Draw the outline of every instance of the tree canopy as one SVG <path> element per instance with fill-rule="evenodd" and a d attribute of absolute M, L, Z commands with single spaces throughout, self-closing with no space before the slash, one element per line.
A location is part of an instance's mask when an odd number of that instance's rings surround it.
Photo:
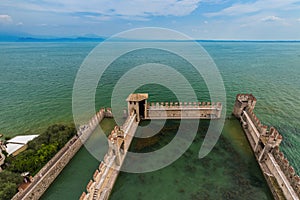
<path fill-rule="evenodd" d="M 0 173 L 0 200 L 4 200 L 11 199 L 17 191 L 18 185 L 22 182 L 22 178 L 20 175 L 20 174 L 15 173 L 5 170 Z"/>
<path fill-rule="evenodd" d="M 76 134 L 76 130 L 74 126 L 69 126 L 61 124 L 57 124 L 50 126 L 42 133 L 36 138 L 29 142 L 27 150 L 14 157 L 8 157 L 7 162 L 8 165 L 7 170 L 18 173 L 29 172 L 33 175 L 35 175 L 56 153 Z"/>
<path fill-rule="evenodd" d="M 0 172 L 0 200 L 4 200 L 11 199 L 16 192 L 19 185 L 22 181 L 21 173 L 26 172 L 30 172 L 31 175 L 35 175 L 72 137 L 76 134 L 76 130 L 74 125 L 55 124 L 50 126 L 43 132 L 37 137 L 28 143 L 28 148 L 24 151 L 14 157 L 10 156 L 6 158 L 5 163 L 6 167 L 4 171 Z"/>

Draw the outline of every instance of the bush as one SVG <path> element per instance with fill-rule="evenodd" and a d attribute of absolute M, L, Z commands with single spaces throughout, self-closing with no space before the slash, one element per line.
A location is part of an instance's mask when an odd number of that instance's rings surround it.
<path fill-rule="evenodd" d="M 4 171 L 0 173 L 0 200 L 5 200 L 10 199 L 14 196 L 17 191 L 18 185 L 21 184 L 22 180 L 22 177 L 18 174 L 4 170 Z"/>
<path fill-rule="evenodd" d="M 7 170 L 11 171 L 16 173 L 29 172 L 33 175 L 35 175 L 56 153 L 76 134 L 76 130 L 74 125 L 70 126 L 60 124 L 56 124 L 47 128 L 46 131 L 41 134 L 36 138 L 29 142 L 27 150 L 26 150 L 15 157 L 8 157 L 7 161 L 8 165 Z"/>

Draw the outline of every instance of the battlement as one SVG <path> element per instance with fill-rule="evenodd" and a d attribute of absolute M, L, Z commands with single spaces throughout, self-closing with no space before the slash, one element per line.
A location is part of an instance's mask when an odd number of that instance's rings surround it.
<path fill-rule="evenodd" d="M 127 99 L 128 105 L 128 112 L 124 111 L 124 116 L 132 115 L 137 113 L 137 121 L 145 119 L 219 119 L 221 116 L 222 108 L 222 104 L 219 102 L 153 102 L 149 103 L 147 102 L 148 98 L 148 93 L 143 93 L 141 94 L 130 94 Z"/>
<path fill-rule="evenodd" d="M 214 103 L 216 102 L 152 102 L 147 104 L 147 109 L 160 109 L 158 108 L 170 109 L 179 108 L 177 109 L 190 108 L 207 108 L 216 109 L 220 109 L 222 108 L 222 104 L 220 102 Z"/>
<path fill-rule="evenodd" d="M 79 200 L 83 200 L 87 198 L 87 194 L 84 192 L 83 192 L 79 199 Z"/>
<path fill-rule="evenodd" d="M 109 140 L 113 142 L 114 141 L 118 139 L 119 138 L 124 138 L 124 133 L 120 128 L 119 126 L 115 126 L 113 130 L 112 130 L 110 135 L 108 137 Z"/>
<path fill-rule="evenodd" d="M 148 97 L 148 93 L 139 93 L 137 94 L 130 94 L 126 100 L 128 107 L 127 111 L 125 110 L 124 115 L 127 119 L 122 126 L 115 126 L 108 137 L 108 150 L 99 166 L 95 171 L 93 175 L 93 180 L 90 181 L 86 189 L 87 193 L 82 193 L 81 200 L 100 199 L 108 199 L 110 193 L 114 183 L 121 168 L 140 120 L 147 119 L 216 119 L 220 118 L 222 110 L 222 104 L 219 102 L 215 103 L 207 102 L 159 102 L 147 103 Z M 110 108 L 102 109 L 89 121 L 89 126 L 93 127 L 97 125 L 100 120 L 104 117 L 111 117 L 113 116 Z"/>
<path fill-rule="evenodd" d="M 269 143 L 274 141 L 275 142 L 275 146 L 279 146 L 283 139 L 282 135 L 280 134 L 279 133 L 274 127 L 271 127 L 267 134 L 269 137 L 269 141 L 268 141 Z"/>
<path fill-rule="evenodd" d="M 288 160 L 285 158 L 284 154 L 280 151 L 279 146 L 283 139 L 282 135 L 273 127 L 268 130 L 267 126 L 263 125 L 253 111 L 256 103 L 256 98 L 251 94 L 237 94 L 233 114 L 240 120 L 243 126 L 244 131 L 257 159 L 259 164 L 274 195 L 274 199 L 278 199 L 277 192 L 273 187 L 277 187 L 279 186 L 284 195 L 286 199 L 299 199 L 300 195 L 300 178 L 295 172 L 294 168 L 290 165 Z M 269 181 L 269 176 L 275 177 L 278 185 L 274 186 L 272 182 Z"/>
<path fill-rule="evenodd" d="M 256 103 L 257 99 L 252 95 L 254 94 L 237 94 L 236 99 L 237 100 L 241 102 L 255 101 Z"/>
<path fill-rule="evenodd" d="M 143 118 L 148 119 L 217 119 L 221 117 L 222 108 L 222 104 L 219 102 L 164 102 L 152 102 L 147 104 L 145 113 L 146 113 L 145 117 Z"/>
<path fill-rule="evenodd" d="M 93 179 L 88 184 L 86 189 L 87 193 L 83 192 L 80 198 L 81 200 L 104 199 L 108 199 L 112 188 L 116 180 L 121 167 L 124 160 L 129 147 L 132 140 L 138 124 L 134 119 L 136 118 L 136 115 L 128 116 L 126 121 L 122 127 L 116 125 L 108 137 L 108 146 L 109 144 L 108 150 L 103 159 L 103 160 L 95 171 L 93 175 Z"/>
<path fill-rule="evenodd" d="M 260 133 L 260 134 L 264 136 L 264 134 L 265 136 L 268 128 L 266 125 L 263 125 L 253 111 L 253 110 L 247 107 L 245 110 L 253 123 L 257 129 Z"/>
<path fill-rule="evenodd" d="M 297 194 L 300 196 L 300 178 L 296 173 L 294 169 L 289 163 L 289 162 L 285 157 L 283 152 L 281 151 L 280 150 L 278 146 L 273 149 L 272 153 L 275 159 L 289 181 Z"/>
<path fill-rule="evenodd" d="M 255 106 L 257 100 L 256 99 L 252 94 L 238 94 L 236 97 L 236 99 L 234 107 L 233 114 L 238 118 L 240 117 L 242 113 L 246 108 L 250 110 L 253 110 Z"/>
<path fill-rule="evenodd" d="M 90 180 L 86 187 L 86 190 L 89 192 L 91 189 L 94 182 L 91 180 Z"/>

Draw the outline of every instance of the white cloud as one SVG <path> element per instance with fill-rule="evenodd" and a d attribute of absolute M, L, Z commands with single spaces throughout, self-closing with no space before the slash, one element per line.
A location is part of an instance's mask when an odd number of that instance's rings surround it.
<path fill-rule="evenodd" d="M 8 15 L 4 14 L 1 14 L 0 17 L 0 24 L 9 24 L 13 22 L 12 17 Z"/>
<path fill-rule="evenodd" d="M 269 11 L 290 10 L 297 9 L 298 7 L 294 4 L 300 2 L 299 0 L 257 0 L 257 1 L 250 3 L 241 3 L 235 4 L 220 11 L 218 12 L 208 13 L 204 14 L 209 17 L 220 16 L 235 16 L 247 14 L 250 14 L 258 12 Z"/>
<path fill-rule="evenodd" d="M 262 18 L 261 21 L 267 22 L 282 21 L 283 19 L 279 17 L 275 16 L 269 16 Z"/>
<path fill-rule="evenodd" d="M 219 16 L 228 15 L 228 16 L 239 15 L 243 14 L 248 13 L 256 12 L 260 10 L 258 7 L 252 6 L 249 4 L 236 4 L 224 9 L 218 12 L 210 13 L 206 13 L 205 15 L 209 17 Z"/>
<path fill-rule="evenodd" d="M 12 2 L 8 0 L 4 0 L 5 2 L 5 6 L 16 7 L 23 10 L 50 12 L 65 13 L 92 13 L 107 16 L 123 18 L 137 19 L 141 19 L 146 18 L 152 16 L 184 16 L 189 14 L 195 10 L 198 6 L 201 0 L 150 0 L 121 0 L 123 1 L 115 0 L 88 0 L 90 1 L 75 0 L 71 1 L 67 0 L 55 0 L 33 1 L 27 1 L 25 0 L 17 2 Z"/>

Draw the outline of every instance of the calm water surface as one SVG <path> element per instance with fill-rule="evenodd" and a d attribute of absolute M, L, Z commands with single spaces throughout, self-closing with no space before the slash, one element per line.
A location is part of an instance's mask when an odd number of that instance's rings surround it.
<path fill-rule="evenodd" d="M 0 132 L 6 136 L 12 136 L 20 134 L 35 133 L 45 129 L 49 124 L 72 121 L 72 87 L 77 72 L 83 60 L 97 44 L 93 43 L 0 43 L 0 113 Z M 300 137 L 299 133 L 300 121 L 299 115 L 300 111 L 300 43 L 212 42 L 203 42 L 202 45 L 214 60 L 222 75 L 227 93 L 227 115 L 229 116 L 237 93 L 252 93 L 257 97 L 258 101 L 255 112 L 264 124 L 275 126 L 284 137 L 282 149 L 296 170 L 300 173 Z M 168 167 L 153 173 L 141 174 L 131 174 L 121 173 L 111 198 L 116 200 L 122 196 L 127 199 L 155 199 L 159 193 L 163 199 L 174 198 L 188 199 L 207 198 L 213 199 L 234 197 L 242 194 L 246 195 L 255 192 L 261 200 L 270 198 L 265 184 L 238 125 L 234 120 L 228 120 L 219 143 L 209 156 L 203 160 L 197 160 L 196 156 L 202 142 L 203 134 L 200 128 L 196 140 L 185 155 Z M 96 96 L 96 107 L 110 106 L 110 96 L 114 85 L 122 74 L 132 67 L 149 61 L 149 55 L 154 55 L 153 62 L 171 65 L 186 77 L 197 92 L 199 100 L 209 100 L 206 87 L 201 78 L 193 76 L 193 71 L 188 64 L 181 60 L 176 59 L 170 54 L 149 49 L 129 54 L 115 61 L 106 72 L 104 77 L 100 81 Z M 45 195 L 43 199 L 54 199 L 61 195 L 69 199 L 78 198 L 92 175 L 97 165 L 97 161 L 83 148 Z M 150 93 L 150 99 L 166 101 L 173 98 L 163 94 L 166 89 L 157 85 L 141 88 Z M 212 174 L 207 168 L 215 170 Z M 176 126 L 176 122 L 171 122 L 172 126 Z M 113 124 L 106 121 L 108 127 Z M 241 186 L 237 191 L 235 186 Z M 125 190 L 130 191 L 126 194 Z"/>

